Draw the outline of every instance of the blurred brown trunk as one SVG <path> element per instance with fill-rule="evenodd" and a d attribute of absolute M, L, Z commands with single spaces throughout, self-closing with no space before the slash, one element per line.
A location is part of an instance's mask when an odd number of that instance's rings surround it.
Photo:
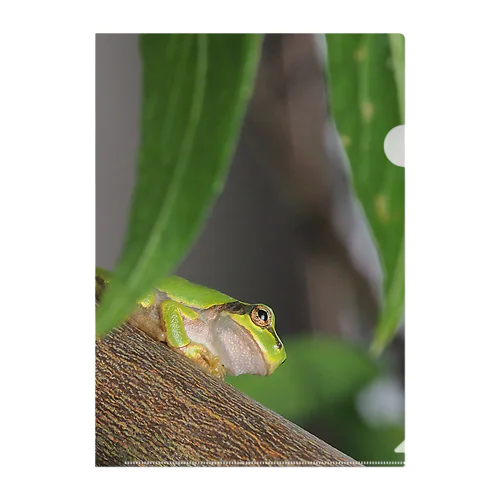
<path fill-rule="evenodd" d="M 254 152 L 253 163 L 265 165 L 268 172 L 274 176 L 275 184 L 293 215 L 304 252 L 304 271 L 311 327 L 316 333 L 369 343 L 378 320 L 382 287 L 382 270 L 363 210 L 355 194 L 351 178 L 350 165 L 331 113 L 326 84 L 326 43 L 322 35 L 300 34 L 266 34 L 254 92 L 246 119 L 242 137 L 246 152 Z"/>

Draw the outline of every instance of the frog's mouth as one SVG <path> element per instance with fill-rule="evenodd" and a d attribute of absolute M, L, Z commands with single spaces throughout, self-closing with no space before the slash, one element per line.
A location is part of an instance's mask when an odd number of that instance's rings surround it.
<path fill-rule="evenodd" d="M 218 356 L 229 374 L 234 376 L 242 374 L 267 375 L 268 369 L 260 349 L 256 342 L 250 337 L 244 328 L 237 324 L 228 317 L 221 316 L 216 322 L 212 345 L 213 353 Z"/>

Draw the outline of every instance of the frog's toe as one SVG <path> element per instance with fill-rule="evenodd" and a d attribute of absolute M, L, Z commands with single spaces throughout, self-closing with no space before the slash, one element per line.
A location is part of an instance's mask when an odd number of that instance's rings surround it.
<path fill-rule="evenodd" d="M 203 344 L 191 343 L 190 344 L 179 349 L 182 353 L 206 371 L 219 378 L 224 379 L 226 372 L 224 367 L 220 361 L 219 357 L 213 355 Z"/>
<path fill-rule="evenodd" d="M 224 379 L 226 375 L 226 370 L 225 368 L 220 361 L 219 357 L 215 357 L 214 360 L 217 360 L 212 363 L 211 370 L 210 370 L 212 374 L 221 379 Z"/>

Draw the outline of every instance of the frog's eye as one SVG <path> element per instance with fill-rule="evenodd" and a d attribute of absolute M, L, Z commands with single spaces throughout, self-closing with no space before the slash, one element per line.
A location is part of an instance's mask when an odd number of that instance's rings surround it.
<path fill-rule="evenodd" d="M 257 305 L 252 308 L 251 313 L 251 318 L 254 323 L 255 324 L 260 327 L 267 327 L 271 325 L 272 319 L 272 314 L 270 310 L 265 306 L 261 305 Z"/>

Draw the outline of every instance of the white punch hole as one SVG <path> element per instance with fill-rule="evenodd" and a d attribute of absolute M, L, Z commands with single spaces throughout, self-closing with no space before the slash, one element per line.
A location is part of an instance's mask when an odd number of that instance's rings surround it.
<path fill-rule="evenodd" d="M 405 125 L 399 125 L 390 130 L 386 136 L 384 142 L 384 151 L 388 159 L 394 164 L 401 167 L 405 166 Z"/>

